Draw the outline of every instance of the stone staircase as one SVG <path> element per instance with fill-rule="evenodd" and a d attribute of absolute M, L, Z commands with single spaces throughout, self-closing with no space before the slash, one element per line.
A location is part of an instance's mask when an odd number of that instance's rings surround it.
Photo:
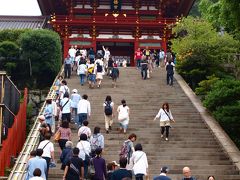
<path fill-rule="evenodd" d="M 179 85 L 175 81 L 173 87 L 167 86 L 165 81 L 166 77 L 164 69 L 160 68 L 154 69 L 151 79 L 146 80 L 142 80 L 140 76 L 140 72 L 134 68 L 122 68 L 120 71 L 120 77 L 117 88 L 112 88 L 111 81 L 108 77 L 104 77 L 103 83 L 101 89 L 89 89 L 87 85 L 80 86 L 78 77 L 74 75 L 68 81 L 68 85 L 71 89 L 76 88 L 80 91 L 81 95 L 88 94 L 92 109 L 92 116 L 89 121 L 89 125 L 93 131 L 94 126 L 100 126 L 105 138 L 105 147 L 103 156 L 108 162 L 114 160 L 118 161 L 118 154 L 123 141 L 127 138 L 130 133 L 135 133 L 137 136 L 137 141 L 134 143 L 141 143 L 148 158 L 150 174 L 150 179 L 160 173 L 161 166 L 165 165 L 170 168 L 169 176 L 174 180 L 180 180 L 182 177 L 182 168 L 187 165 L 191 168 L 193 177 L 194 175 L 199 180 L 205 180 L 210 175 L 214 175 L 219 180 L 240 180 L 239 172 L 233 164 L 226 153 L 222 149 L 218 142 L 204 123 L 199 113 L 185 94 Z M 127 135 L 121 134 L 117 131 L 118 124 L 116 118 L 114 120 L 113 129 L 109 134 L 105 134 L 103 109 L 102 105 L 107 95 L 111 95 L 116 107 L 120 105 L 120 101 L 124 98 L 130 108 L 130 123 Z M 172 113 L 176 122 L 170 130 L 170 137 L 168 142 L 160 138 L 160 134 L 159 121 L 152 122 L 162 104 L 165 101 L 169 102 Z M 49 179 L 53 180 L 62 178 L 63 171 L 60 170 L 60 164 L 58 160 L 57 168 L 50 169 Z M 73 140 L 75 146 L 78 139 L 77 134 L 77 130 L 73 127 Z M 55 143 L 55 153 L 56 159 L 59 159 L 59 148 L 57 143 Z"/>

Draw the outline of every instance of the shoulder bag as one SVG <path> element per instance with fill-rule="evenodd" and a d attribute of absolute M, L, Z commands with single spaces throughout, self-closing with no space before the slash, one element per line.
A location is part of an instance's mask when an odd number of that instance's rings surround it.
<path fill-rule="evenodd" d="M 60 110 L 62 111 L 65 106 L 69 101 L 69 98 L 63 106 L 60 106 Z"/>

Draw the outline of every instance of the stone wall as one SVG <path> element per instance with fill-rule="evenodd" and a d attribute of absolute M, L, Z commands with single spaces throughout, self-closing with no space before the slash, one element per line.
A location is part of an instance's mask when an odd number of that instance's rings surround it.
<path fill-rule="evenodd" d="M 30 92 L 29 90 L 28 99 L 28 107 L 32 106 L 31 107 L 33 108 L 28 108 L 28 119 L 35 120 L 36 117 L 41 109 L 42 106 L 47 96 L 48 92 L 48 90 L 31 90 Z"/>

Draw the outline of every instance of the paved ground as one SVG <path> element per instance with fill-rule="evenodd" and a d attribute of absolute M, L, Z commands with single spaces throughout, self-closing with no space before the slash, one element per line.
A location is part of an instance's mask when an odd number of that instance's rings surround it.
<path fill-rule="evenodd" d="M 145 80 L 141 79 L 139 71 L 134 68 L 125 68 L 120 70 L 120 77 L 117 88 L 112 88 L 111 84 L 111 80 L 105 77 L 101 89 L 89 89 L 87 85 L 80 87 L 78 76 L 74 76 L 68 81 L 70 89 L 77 88 L 81 94 L 87 93 L 92 106 L 92 116 L 90 120 L 90 126 L 92 130 L 95 125 L 100 126 L 105 137 L 105 143 L 106 147 L 103 156 L 107 161 L 118 160 L 118 155 L 122 142 L 127 138 L 130 133 L 136 133 L 138 137 L 137 142 L 143 144 L 143 150 L 147 153 L 149 164 L 150 173 L 151 177 L 159 174 L 161 166 L 166 165 L 171 169 L 169 175 L 174 180 L 180 180 L 182 176 L 181 171 L 184 166 L 190 166 L 192 170 L 192 174 L 200 180 L 205 180 L 208 175 L 215 175 L 217 179 L 226 180 L 240 180 L 240 176 L 238 171 L 217 141 L 202 119 L 200 114 L 175 80 L 173 87 L 167 86 L 165 80 L 165 72 L 161 68 L 155 69 L 151 79 Z M 106 95 L 111 95 L 116 105 L 120 104 L 121 99 L 125 99 L 131 111 L 129 129 L 127 135 L 121 134 L 117 131 L 118 124 L 116 119 L 114 120 L 113 131 L 109 134 L 105 134 L 104 127 L 104 122 L 103 109 L 102 105 Z M 160 138 L 160 130 L 158 121 L 154 122 L 152 121 L 164 101 L 169 102 L 176 123 L 172 127 L 170 131 L 170 137 L 168 142 Z M 60 179 L 63 171 L 59 170 L 60 162 L 57 167 L 50 170 L 50 179 Z M 74 136 L 73 141 L 76 146 L 78 138 L 76 132 L 73 128 Z M 58 145 L 55 143 L 56 151 L 56 157 L 59 158 Z"/>

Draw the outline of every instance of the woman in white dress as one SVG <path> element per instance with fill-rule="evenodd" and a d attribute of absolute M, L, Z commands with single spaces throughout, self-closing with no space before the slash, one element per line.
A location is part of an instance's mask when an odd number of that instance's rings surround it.
<path fill-rule="evenodd" d="M 121 101 L 122 105 L 118 106 L 117 110 L 118 114 L 118 119 L 120 127 L 120 132 L 122 132 L 123 131 L 125 135 L 128 127 L 129 121 L 130 108 L 129 110 L 129 108 L 126 104 L 126 101 L 124 99 Z"/>

